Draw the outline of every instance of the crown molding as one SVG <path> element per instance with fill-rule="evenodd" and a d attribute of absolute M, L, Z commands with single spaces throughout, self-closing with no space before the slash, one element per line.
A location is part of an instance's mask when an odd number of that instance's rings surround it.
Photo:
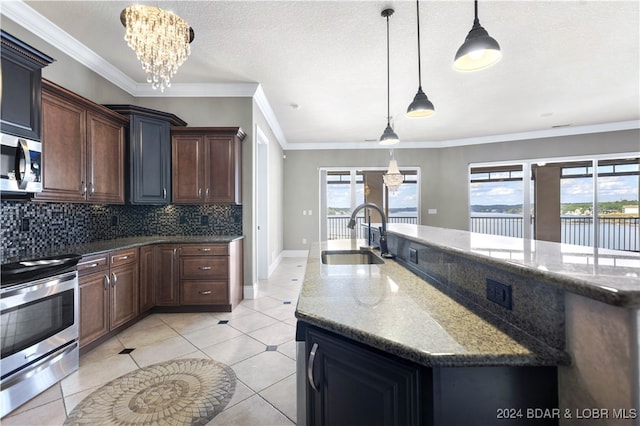
<path fill-rule="evenodd" d="M 394 149 L 427 148 L 432 149 L 507 142 L 522 140 L 547 138 L 565 136 L 640 129 L 640 120 L 630 120 L 630 121 L 606 123 L 590 125 L 552 129 L 497 135 L 493 135 L 471 138 L 456 139 L 441 141 L 402 141 L 395 146 L 381 145 L 376 142 L 316 143 L 291 143 L 287 144 L 286 150 L 319 150 L 328 149 L 332 150 L 341 149 Z"/>
<path fill-rule="evenodd" d="M 21 0 L 2 1 L 1 13 L 30 32 L 114 84 L 135 97 L 136 82 L 114 66 L 56 25 L 30 7 Z"/>
<path fill-rule="evenodd" d="M 279 124 L 279 123 L 262 87 L 263 86 L 259 84 L 253 98 L 256 104 L 264 116 L 267 122 L 283 150 L 287 149 L 288 145 L 286 138 L 282 129 Z"/>

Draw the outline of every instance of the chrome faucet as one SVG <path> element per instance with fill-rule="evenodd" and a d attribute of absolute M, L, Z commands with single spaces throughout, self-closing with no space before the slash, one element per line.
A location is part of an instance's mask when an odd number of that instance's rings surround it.
<path fill-rule="evenodd" d="M 382 222 L 382 226 L 380 228 L 380 238 L 379 242 L 380 248 L 380 253 L 382 257 L 391 258 L 394 256 L 388 252 L 386 233 L 386 224 L 387 222 L 386 217 L 382 209 L 377 205 L 373 203 L 364 203 L 357 206 L 353 211 L 349 222 L 347 226 L 350 229 L 354 229 L 356 225 L 356 216 L 359 211 L 365 208 L 372 208 L 378 211 L 381 217 Z"/>

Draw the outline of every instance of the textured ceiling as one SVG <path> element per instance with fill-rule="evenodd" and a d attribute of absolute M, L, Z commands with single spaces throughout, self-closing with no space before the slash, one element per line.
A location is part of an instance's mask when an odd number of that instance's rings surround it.
<path fill-rule="evenodd" d="M 423 88 L 437 109 L 432 118 L 408 119 L 403 116 L 418 87 L 417 57 L 416 3 L 412 1 L 156 1 L 148 3 L 171 9 L 187 20 L 196 32 L 191 55 L 178 72 L 173 83 L 260 83 L 285 137 L 284 146 L 373 145 L 386 126 L 386 22 L 379 13 L 389 6 L 396 10 L 390 20 L 391 70 L 391 116 L 402 143 L 441 143 L 458 144 L 529 132 L 566 134 L 585 126 L 622 123 L 627 127 L 640 118 L 640 10 L 638 1 L 480 1 L 479 10 L 480 22 L 501 45 L 504 57 L 495 67 L 474 73 L 459 73 L 451 69 L 453 56 L 473 23 L 473 1 L 420 1 Z M 124 30 L 119 21 L 120 10 L 134 2 L 106 1 L 26 1 L 30 6 L 132 79 L 141 83 L 146 79 L 135 56 L 123 40 Z"/>

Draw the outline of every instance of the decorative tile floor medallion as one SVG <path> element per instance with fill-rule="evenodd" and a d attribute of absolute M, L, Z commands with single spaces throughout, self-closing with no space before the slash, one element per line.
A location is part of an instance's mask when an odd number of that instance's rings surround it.
<path fill-rule="evenodd" d="M 116 379 L 96 390 L 82 401 L 68 416 L 65 425 L 156 425 L 160 424 L 175 425 L 204 425 L 224 409 L 234 393 L 236 381 L 235 373 L 227 365 L 208 359 L 178 359 L 156 364 L 129 373 Z"/>

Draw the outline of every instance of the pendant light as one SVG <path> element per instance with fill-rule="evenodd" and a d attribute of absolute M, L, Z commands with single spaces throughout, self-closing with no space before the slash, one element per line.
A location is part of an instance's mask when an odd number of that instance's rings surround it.
<path fill-rule="evenodd" d="M 389 103 L 390 95 L 390 85 L 389 76 L 390 72 L 389 61 L 389 17 L 394 13 L 394 9 L 386 9 L 381 12 L 381 16 L 386 17 L 387 33 L 387 125 L 379 141 L 379 145 L 393 145 L 399 143 L 399 139 L 397 135 L 393 130 L 390 124 L 390 107 Z"/>
<path fill-rule="evenodd" d="M 496 40 L 489 36 L 488 32 L 481 26 L 478 17 L 478 0 L 474 0 L 475 12 L 475 17 L 473 25 L 464 42 L 457 52 L 455 56 L 453 67 L 455 70 L 464 72 L 475 71 L 487 68 L 498 62 L 502 56 L 499 45 Z"/>
<path fill-rule="evenodd" d="M 427 117 L 432 115 L 434 113 L 435 109 L 432 103 L 423 91 L 421 83 L 421 63 L 420 40 L 420 29 L 419 6 L 419 0 L 416 0 L 417 22 L 418 53 L 418 65 L 419 87 L 417 93 L 408 108 L 406 115 L 413 118 Z"/>
<path fill-rule="evenodd" d="M 404 178 L 403 174 L 400 172 L 398 167 L 397 162 L 394 157 L 393 148 L 390 152 L 391 158 L 386 174 L 383 175 L 383 180 L 389 191 L 394 194 L 403 182 Z"/>

